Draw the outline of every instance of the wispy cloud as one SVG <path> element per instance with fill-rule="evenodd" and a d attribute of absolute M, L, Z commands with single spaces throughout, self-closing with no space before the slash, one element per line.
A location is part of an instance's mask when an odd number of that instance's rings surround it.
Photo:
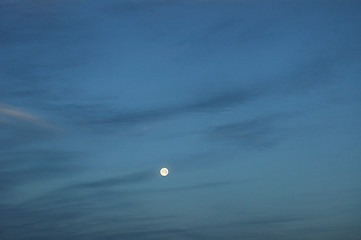
<path fill-rule="evenodd" d="M 0 139 L 0 150 L 10 149 L 12 148 L 19 147 L 25 144 L 31 144 L 43 140 L 48 139 L 52 137 L 61 131 L 59 128 L 40 117 L 9 105 L 0 104 L 0 132 L 2 133 Z"/>
<path fill-rule="evenodd" d="M 139 172 L 119 177 L 115 177 L 96 181 L 87 182 L 72 186 L 69 188 L 103 188 L 115 186 L 127 185 L 135 183 L 139 183 L 149 181 L 154 178 L 158 176 L 156 175 L 155 175 L 153 171 L 141 171 L 143 172 Z"/>
<path fill-rule="evenodd" d="M 145 189 L 137 191 L 139 194 L 143 194 L 159 192 L 167 192 L 186 191 L 190 191 L 194 190 L 199 191 L 197 190 L 215 189 L 217 188 L 229 186 L 242 183 L 241 181 L 219 181 L 217 182 L 209 182 L 198 184 L 187 186 L 176 187 L 172 188 L 152 189 Z"/>
<path fill-rule="evenodd" d="M 195 113 L 212 113 L 220 111 L 224 111 L 234 106 L 245 104 L 255 98 L 259 95 L 258 89 L 237 89 L 239 90 L 226 91 L 196 100 L 190 103 L 186 103 L 178 105 L 161 108 L 140 110 L 119 110 L 106 107 L 87 105 L 74 105 L 63 108 L 65 114 L 68 114 L 79 118 L 76 120 L 83 125 L 96 126 L 100 128 L 105 128 L 110 127 L 117 128 L 133 126 L 139 124 L 163 121 L 173 117 L 182 116 Z"/>
<path fill-rule="evenodd" d="M 18 187 L 27 184 L 40 183 L 43 181 L 47 181 L 71 176 L 76 173 L 79 173 L 81 169 L 78 163 L 79 163 L 78 158 L 83 155 L 77 152 L 71 152 L 55 150 L 43 150 L 39 149 L 37 150 L 28 150 L 4 151 L 1 153 L 0 168 L 0 190 L 4 195 L 6 190 L 6 192 L 12 191 Z"/>
<path fill-rule="evenodd" d="M 8 123 L 13 123 L 15 122 L 27 124 L 41 128 L 53 129 L 54 130 L 58 130 L 60 129 L 51 124 L 46 121 L 42 118 L 33 114 L 31 114 L 20 109 L 9 105 L 3 104 L 0 103 L 0 119 L 3 124 Z"/>
<path fill-rule="evenodd" d="M 136 180 L 124 181 L 120 182 L 118 179 L 134 178 L 136 174 L 132 174 L 133 177 L 119 177 L 115 182 L 113 178 L 106 180 L 95 181 L 88 184 L 79 184 L 56 190 L 34 199 L 22 203 L 15 206 L 0 205 L 0 210 L 7 221 L 0 221 L 1 231 L 0 236 L 11 237 L 16 235 L 15 230 L 22 227 L 22 233 L 34 238 L 38 237 L 37 232 L 33 231 L 34 228 L 41 229 L 41 236 L 47 235 L 51 234 L 51 229 L 57 233 L 54 239 L 61 239 L 61 237 L 70 237 L 73 239 L 97 239 L 101 238 L 114 239 L 121 237 L 125 239 L 132 239 L 135 237 L 139 239 L 166 239 L 177 236 L 183 239 L 210 239 L 204 233 L 187 228 L 179 228 L 169 227 L 167 221 L 178 217 L 161 214 L 157 216 L 153 215 L 149 216 L 146 213 L 139 215 L 142 211 L 143 194 L 153 194 L 159 191 L 180 191 L 197 190 L 221 187 L 225 185 L 230 185 L 236 182 L 214 182 L 182 187 L 165 189 L 160 190 L 154 189 L 132 189 L 112 191 L 106 189 L 110 186 L 120 186 L 131 185 L 135 183 L 139 183 L 139 176 Z M 59 227 L 65 231 L 58 233 Z"/>
<path fill-rule="evenodd" d="M 78 168 L 70 161 L 77 157 L 77 153 L 60 150 L 42 149 L 33 148 L 41 142 L 50 140 L 57 136 L 62 130 L 48 121 L 41 117 L 10 105 L 0 104 L 0 190 L 4 195 L 5 192 L 14 190 L 17 186 L 66 176 Z M 32 147 L 31 151 L 26 147 Z"/>
<path fill-rule="evenodd" d="M 264 226 L 274 224 L 285 224 L 294 222 L 307 220 L 308 219 L 304 217 L 284 216 L 271 216 L 269 217 L 262 217 L 251 219 L 240 221 L 236 224 L 243 225 L 254 225 L 252 226 L 262 225 Z"/>
<path fill-rule="evenodd" d="M 247 149 L 259 149 L 259 150 L 272 148 L 275 144 L 279 142 L 283 137 L 278 126 L 278 122 L 281 122 L 295 114 L 274 114 L 272 115 L 263 117 L 259 117 L 249 120 L 233 123 L 226 124 L 217 126 L 210 129 L 205 133 L 206 139 L 207 139 L 215 143 L 222 143 L 232 144 Z"/>

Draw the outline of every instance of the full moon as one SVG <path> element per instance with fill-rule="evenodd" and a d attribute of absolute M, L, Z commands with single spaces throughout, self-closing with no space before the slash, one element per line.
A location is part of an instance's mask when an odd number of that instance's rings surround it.
<path fill-rule="evenodd" d="M 167 176 L 169 172 L 170 171 L 166 168 L 162 168 L 160 171 L 160 174 L 163 176 Z"/>

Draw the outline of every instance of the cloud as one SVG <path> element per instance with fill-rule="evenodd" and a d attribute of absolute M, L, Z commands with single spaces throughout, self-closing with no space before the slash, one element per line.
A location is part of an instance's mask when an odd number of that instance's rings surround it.
<path fill-rule="evenodd" d="M 30 208 L 55 211 L 71 211 L 75 207 L 79 207 L 79 210 L 87 212 L 90 208 L 96 208 L 100 207 L 105 212 L 110 212 L 112 207 L 116 206 L 118 210 L 124 209 L 126 211 L 130 211 L 139 205 L 133 195 L 140 193 L 138 191 L 119 188 L 152 181 L 150 180 L 159 176 L 150 171 L 142 171 L 116 177 L 110 177 L 98 180 L 88 180 L 80 178 L 73 180 L 71 184 L 66 184 L 61 187 L 57 187 L 53 190 L 41 194 L 16 205 L 16 209 L 25 206 L 33 206 Z M 51 151 L 45 152 L 38 152 L 26 152 L 28 158 L 24 160 L 19 160 L 15 161 L 11 157 L 1 165 L 5 166 L 4 173 L 8 173 L 2 177 L 9 183 L 10 182 L 9 186 L 14 187 L 18 183 L 30 183 L 40 180 L 53 180 L 59 178 L 73 177 L 77 175 L 82 171 L 79 159 L 80 153 L 74 153 L 60 152 L 57 154 Z"/>
<path fill-rule="evenodd" d="M 15 107 L 3 104 L 0 104 L 0 131 L 1 135 L 0 140 L 0 150 L 5 150 L 20 147 L 24 145 L 31 144 L 51 138 L 61 131 L 60 129 L 47 121 L 40 117 L 26 112 Z"/>
<path fill-rule="evenodd" d="M 9 124 L 9 125 L 14 122 L 25 123 L 27 123 L 37 127 L 42 128 L 57 129 L 56 127 L 48 123 L 43 119 L 35 115 L 31 114 L 19 109 L 9 105 L 1 104 L 0 102 L 0 121 L 4 124 Z"/>
<path fill-rule="evenodd" d="M 126 196 L 145 195 L 152 194 L 160 192 L 169 192 L 186 191 L 199 190 L 217 188 L 242 183 L 244 182 L 239 181 L 224 181 L 212 182 L 208 182 L 197 184 L 186 186 L 175 187 L 169 188 L 153 189 L 147 189 L 121 190 L 114 191 L 105 189 L 109 186 L 119 186 L 130 185 L 134 183 L 140 183 L 137 181 L 135 182 L 131 182 L 127 183 L 123 182 L 121 184 L 113 185 L 114 184 L 97 186 L 96 188 L 91 185 L 85 184 L 81 184 L 67 188 L 68 189 L 81 189 L 85 190 L 89 188 L 93 188 L 96 191 L 102 192 L 107 195 L 112 196 Z"/>
<path fill-rule="evenodd" d="M 13 192 L 18 186 L 22 186 L 28 184 L 38 183 L 45 180 L 46 181 L 68 176 L 72 174 L 79 169 L 76 163 L 76 159 L 80 157 L 80 153 L 68 151 L 38 148 L 36 144 L 54 139 L 62 130 L 44 119 L 36 115 L 10 105 L 0 104 L 0 190 L 2 194 Z"/>
<path fill-rule="evenodd" d="M 115 186 L 126 185 L 137 183 L 139 183 L 149 181 L 156 177 L 158 175 L 156 175 L 151 171 L 141 171 L 143 172 L 138 172 L 123 176 L 94 181 L 83 183 L 69 187 L 72 188 L 103 188 Z"/>
<path fill-rule="evenodd" d="M 0 166 L 0 191 L 4 194 L 9 191 L 12 192 L 16 187 L 28 184 L 43 183 L 46 181 L 57 179 L 63 179 L 73 175 L 81 171 L 79 164 L 78 159 L 84 155 L 78 152 L 73 152 L 67 151 L 35 149 L 31 150 L 2 151 L 1 155 Z"/>
<path fill-rule="evenodd" d="M 306 220 L 304 217 L 284 216 L 272 216 L 268 217 L 263 217 L 246 220 L 240 221 L 236 224 L 243 225 L 254 225 L 252 226 L 262 225 L 264 226 L 272 224 L 284 224 L 289 223 Z"/>
<path fill-rule="evenodd" d="M 77 239 L 120 239 L 131 239 L 134 237 L 141 239 L 158 239 L 162 236 L 190 234 L 187 230 L 167 227 L 166 223 L 175 216 L 163 215 L 157 216 L 146 214 L 146 212 L 142 212 L 143 207 L 142 200 L 132 197 L 135 195 L 123 194 L 119 194 L 115 195 L 100 191 L 96 188 L 89 188 L 86 185 L 86 189 L 74 188 L 70 188 L 54 191 L 32 200 L 15 205 L 0 205 L 0 211 L 3 217 L 0 221 L 0 236 L 9 239 L 15 238 L 17 236 L 27 236 L 27 239 L 33 239 L 44 237 L 52 237 L 52 239 L 62 239 L 66 238 Z M 20 227 L 22 229 L 21 233 L 17 231 Z"/>
<path fill-rule="evenodd" d="M 243 220 L 236 220 L 228 222 L 216 224 L 217 225 L 201 225 L 191 228 L 195 231 L 205 231 L 214 236 L 218 236 L 219 232 L 224 233 L 226 232 L 229 239 L 237 239 L 241 238 L 248 239 L 289 239 L 288 233 L 284 229 L 298 222 L 305 224 L 311 219 L 307 217 L 303 217 L 288 215 L 278 216 L 280 215 L 267 215 L 255 217 L 251 214 L 244 214 L 238 217 Z M 288 237 L 284 238 L 284 236 L 288 236 Z"/>
<path fill-rule="evenodd" d="M 259 150 L 272 148 L 277 143 L 278 143 L 282 136 L 281 132 L 276 128 L 278 127 L 277 123 L 288 118 L 295 114 L 275 114 L 269 116 L 263 117 L 259 117 L 249 120 L 221 125 L 212 128 L 205 132 L 206 139 L 212 142 L 217 143 L 221 143 L 221 142 L 234 145 L 239 146 L 246 149 L 259 149 Z"/>
<path fill-rule="evenodd" d="M 175 187 L 171 188 L 153 189 L 144 189 L 134 192 L 137 193 L 142 194 L 146 194 L 160 192 L 167 192 L 186 191 L 197 190 L 210 189 L 227 186 L 241 183 L 241 181 L 220 181 L 216 182 L 209 182 L 198 184 L 187 186 Z"/>
<path fill-rule="evenodd" d="M 163 108 L 139 110 L 118 110 L 105 107 L 103 108 L 98 106 L 86 105 L 73 105 L 64 108 L 66 114 L 68 113 L 73 116 L 78 114 L 78 121 L 83 125 L 107 128 L 107 127 L 114 128 L 134 126 L 138 124 L 156 122 L 166 120 L 170 118 L 195 113 L 212 113 L 227 110 L 227 109 L 237 105 L 242 105 L 255 98 L 259 95 L 257 89 L 237 89 L 239 90 L 225 91 L 199 99 L 192 102 Z"/>

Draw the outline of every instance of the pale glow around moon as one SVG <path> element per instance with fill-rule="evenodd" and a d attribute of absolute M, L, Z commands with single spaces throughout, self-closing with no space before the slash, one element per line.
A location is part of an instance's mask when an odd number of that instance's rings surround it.
<path fill-rule="evenodd" d="M 160 174 L 163 176 L 167 176 L 169 172 L 170 171 L 166 168 L 162 168 L 160 171 Z"/>

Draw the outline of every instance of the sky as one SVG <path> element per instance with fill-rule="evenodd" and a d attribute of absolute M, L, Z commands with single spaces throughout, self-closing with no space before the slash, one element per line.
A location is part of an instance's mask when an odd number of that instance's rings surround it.
<path fill-rule="evenodd" d="M 1 0 L 0 8 L 0 238 L 6 240 L 101 240 L 193 240 L 243 240 L 359 240 L 361 236 L 361 30 L 361 1 L 342 0 L 315 1 L 205 0 Z M 163 167 L 169 168 L 169 175 L 163 178 L 158 171 Z"/>

